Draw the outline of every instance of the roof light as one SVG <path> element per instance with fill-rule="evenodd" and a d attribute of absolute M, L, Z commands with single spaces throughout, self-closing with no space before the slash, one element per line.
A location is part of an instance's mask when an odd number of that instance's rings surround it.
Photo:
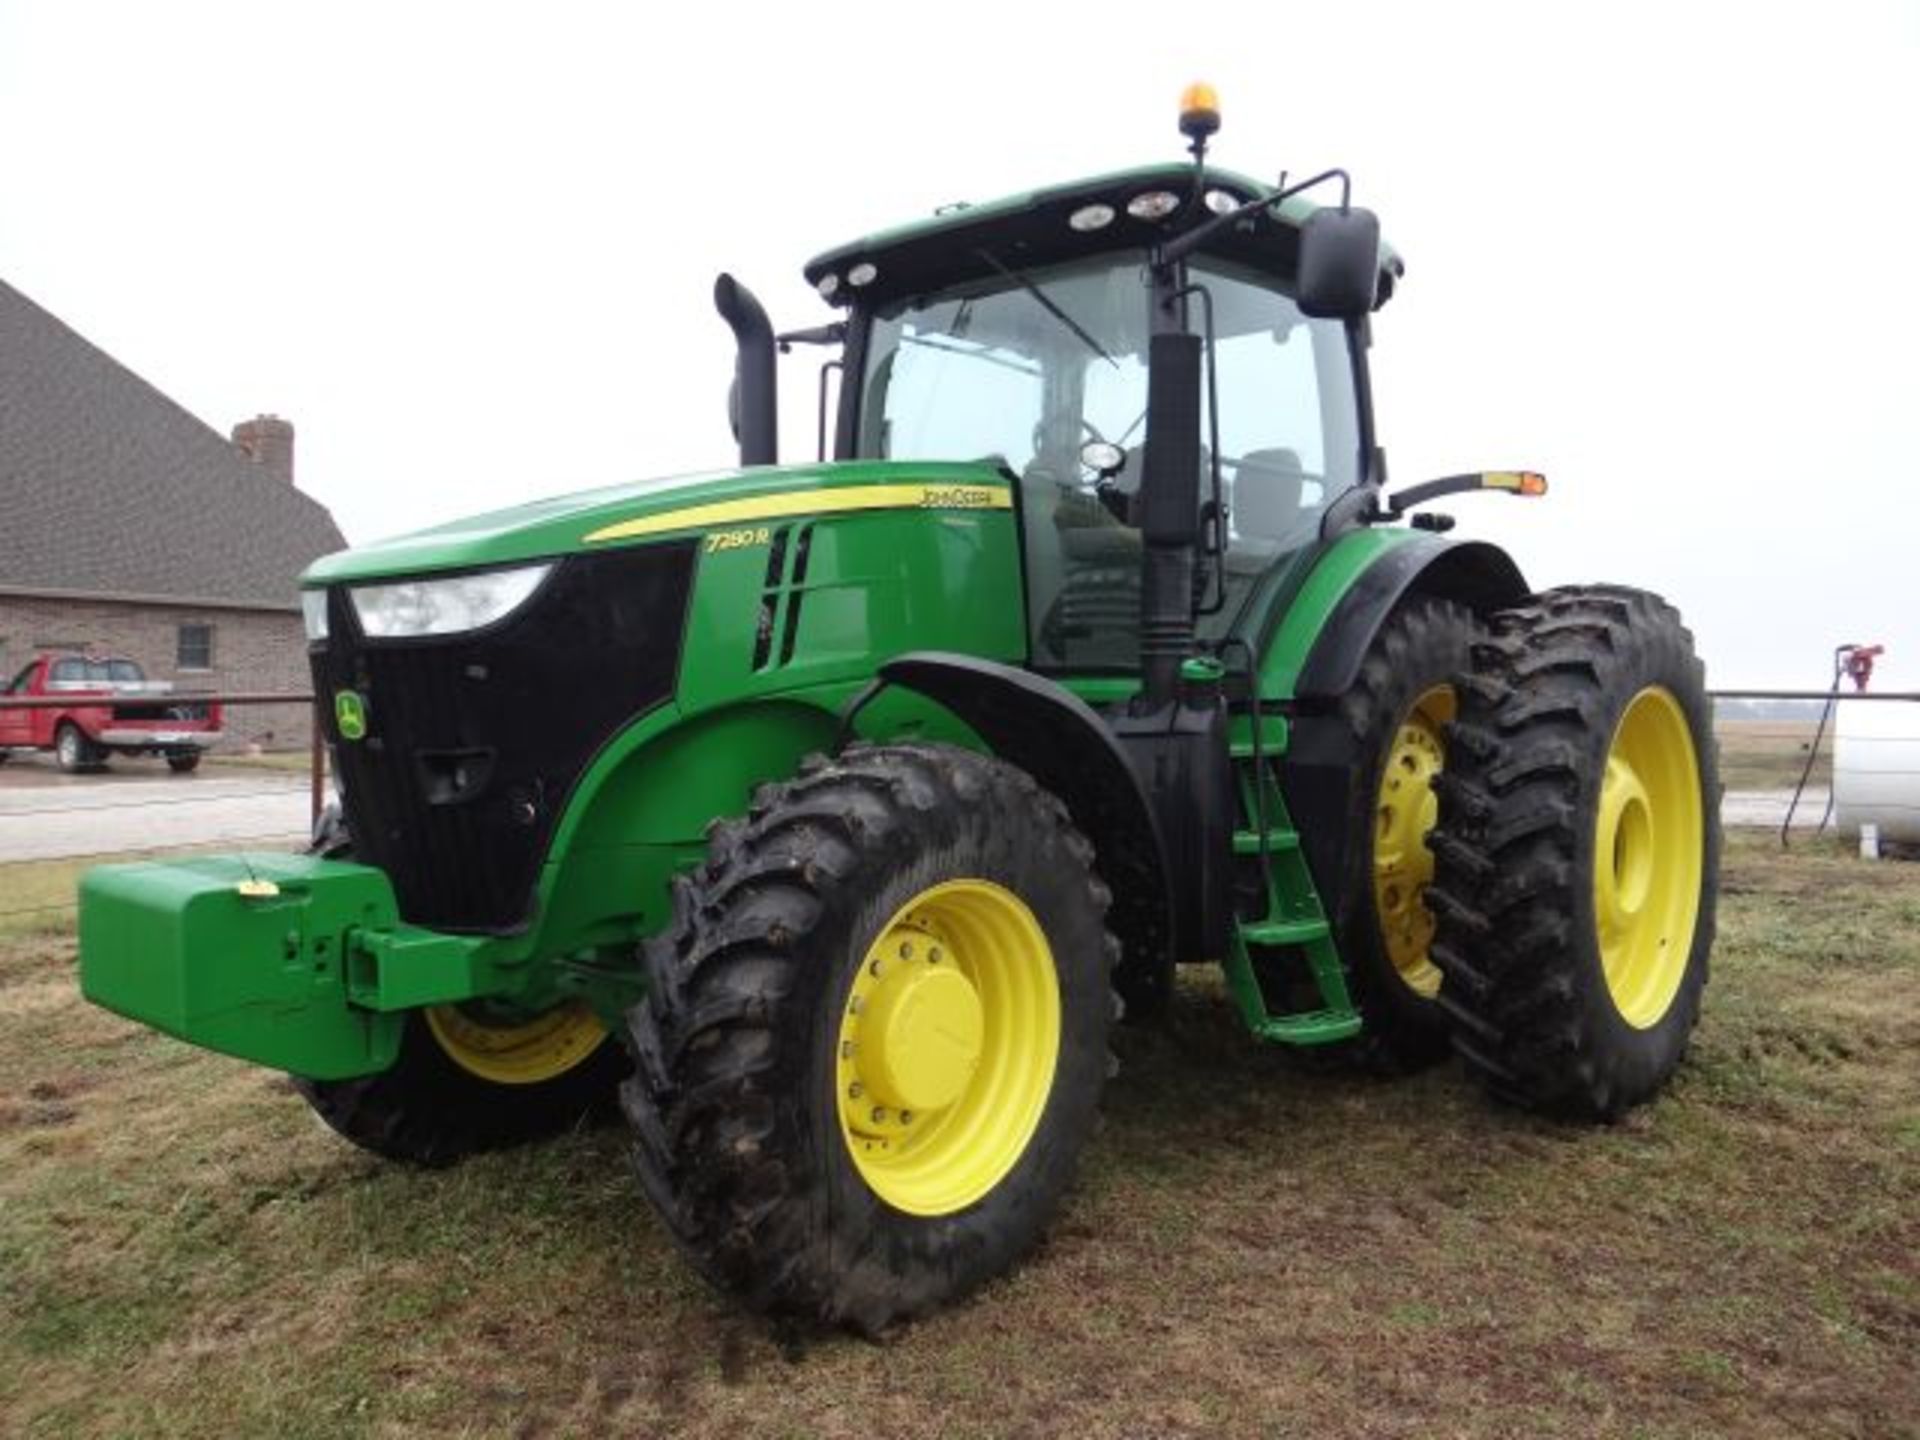
<path fill-rule="evenodd" d="M 1172 214 L 1179 207 L 1180 199 L 1174 192 L 1161 190 L 1144 192 L 1132 198 L 1127 205 L 1128 214 L 1137 219 L 1153 221 L 1163 219 Z"/>
<path fill-rule="evenodd" d="M 871 262 L 862 262 L 853 266 L 847 273 L 847 282 L 855 288 L 863 287 L 873 282 L 877 276 L 877 267 Z"/>
<path fill-rule="evenodd" d="M 821 276 L 816 283 L 816 289 L 821 298 L 831 300 L 840 288 L 840 281 L 838 276 L 830 272 Z"/>
<path fill-rule="evenodd" d="M 1076 209 L 1069 217 L 1070 229 L 1080 233 L 1090 233 L 1104 228 L 1113 222 L 1117 214 L 1112 206 L 1102 203 L 1094 203 Z"/>
<path fill-rule="evenodd" d="M 1195 82 L 1187 87 L 1181 96 L 1180 107 L 1180 131 L 1191 139 L 1202 140 L 1218 131 L 1221 121 L 1218 94 L 1213 86 L 1204 82 Z"/>
<path fill-rule="evenodd" d="M 1205 193 L 1204 202 L 1207 209 L 1215 215 L 1226 215 L 1239 208 L 1241 202 L 1230 193 L 1219 189 L 1211 189 Z"/>

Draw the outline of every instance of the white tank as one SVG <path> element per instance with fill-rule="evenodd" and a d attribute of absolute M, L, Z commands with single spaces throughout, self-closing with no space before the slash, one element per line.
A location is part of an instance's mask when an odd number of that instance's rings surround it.
<path fill-rule="evenodd" d="M 1877 825 L 1881 839 L 1920 845 L 1920 702 L 1847 700 L 1843 696 L 1838 705 L 1835 726 L 1834 788 L 1837 822 L 1843 834 L 1857 835 L 1863 824 Z"/>

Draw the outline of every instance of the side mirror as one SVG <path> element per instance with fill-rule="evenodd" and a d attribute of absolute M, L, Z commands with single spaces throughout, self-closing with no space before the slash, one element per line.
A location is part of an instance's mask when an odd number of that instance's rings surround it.
<path fill-rule="evenodd" d="M 1318 318 L 1357 319 L 1371 312 L 1376 301 L 1379 265 L 1380 225 L 1374 212 L 1358 208 L 1316 210 L 1301 226 L 1298 257 L 1296 301 L 1304 314 Z"/>

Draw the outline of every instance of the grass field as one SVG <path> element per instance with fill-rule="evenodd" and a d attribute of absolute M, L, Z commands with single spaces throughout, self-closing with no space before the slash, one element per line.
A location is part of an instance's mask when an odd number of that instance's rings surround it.
<path fill-rule="evenodd" d="M 825 1435 L 1916 1436 L 1920 1419 L 1920 870 L 1808 847 L 1784 857 L 1758 836 L 1735 838 L 1727 861 L 1717 972 L 1693 1053 L 1666 1100 L 1609 1130 L 1567 1129 L 1489 1108 L 1451 1068 L 1396 1083 L 1249 1044 L 1214 986 L 1190 986 L 1167 1033 L 1132 1033 L 1081 1183 L 1051 1240 L 1028 1265 L 967 1303 L 881 1343 L 773 1333 L 709 1295 L 684 1267 L 628 1182 L 620 1133 L 607 1129 L 429 1174 L 378 1163 L 331 1137 L 278 1077 L 197 1052 L 82 1005 L 65 920 L 0 939 L 0 1432 L 34 1435 Z"/>
<path fill-rule="evenodd" d="M 1815 731 L 1814 722 L 1736 721 L 1717 721 L 1714 731 L 1719 742 L 1720 776 L 1727 790 L 1789 790 L 1799 781 Z M 1833 737 L 1831 725 L 1820 742 L 1819 754 L 1807 783 L 1822 787 L 1831 784 Z"/>

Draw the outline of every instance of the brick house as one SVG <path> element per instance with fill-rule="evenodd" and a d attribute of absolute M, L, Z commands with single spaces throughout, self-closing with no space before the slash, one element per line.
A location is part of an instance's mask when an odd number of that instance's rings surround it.
<path fill-rule="evenodd" d="M 303 691 L 310 687 L 295 581 L 308 562 L 345 544 L 328 511 L 293 484 L 293 426 L 264 415 L 235 425 L 229 441 L 10 286 L 0 281 L 0 685 L 42 649 L 99 649 L 138 660 L 152 678 L 173 680 L 180 689 Z M 275 748 L 307 744 L 310 722 L 305 707 L 238 707 L 228 715 L 228 749 L 256 742 Z"/>

